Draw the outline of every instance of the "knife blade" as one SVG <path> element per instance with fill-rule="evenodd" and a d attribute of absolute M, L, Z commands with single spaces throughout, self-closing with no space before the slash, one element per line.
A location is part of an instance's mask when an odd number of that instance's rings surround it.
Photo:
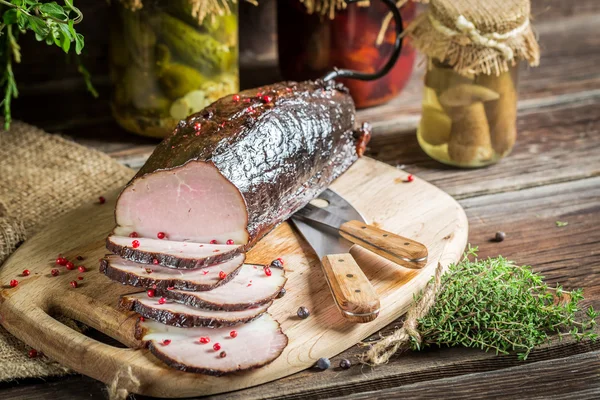
<path fill-rule="evenodd" d="M 339 236 L 336 231 L 329 231 L 316 228 L 302 221 L 291 217 L 293 223 L 318 256 L 320 260 L 326 280 L 333 295 L 334 301 L 344 318 L 356 322 L 369 322 L 375 319 L 379 312 L 380 305 L 379 298 L 375 290 L 353 258 L 348 252 L 353 243 Z M 363 216 L 350 205 L 338 202 L 331 208 L 345 215 L 364 221 Z M 338 195 L 327 189 L 317 199 L 325 202 L 327 206 L 334 204 L 333 199 Z"/>
<path fill-rule="evenodd" d="M 428 254 L 427 248 L 422 244 L 413 240 L 384 230 L 368 224 L 363 221 L 345 219 L 328 210 L 328 207 L 319 207 L 310 203 L 295 214 L 294 217 L 310 223 L 315 223 L 329 228 L 338 232 L 340 236 L 373 252 L 391 261 L 409 268 L 421 268 L 426 265 Z"/>

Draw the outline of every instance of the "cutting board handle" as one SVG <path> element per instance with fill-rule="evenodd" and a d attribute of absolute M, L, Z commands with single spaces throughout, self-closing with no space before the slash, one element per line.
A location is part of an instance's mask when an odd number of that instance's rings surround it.
<path fill-rule="evenodd" d="M 136 362 L 139 358 L 140 350 L 119 348 L 100 342 L 72 329 L 54 318 L 38 305 L 31 304 L 27 313 L 21 313 L 16 306 L 9 301 L 4 303 L 2 308 L 3 325 L 11 334 L 17 334 L 20 338 L 52 359 L 59 360 L 63 364 L 69 367 L 76 367 L 77 371 L 105 382 L 110 382 L 121 370 L 124 365 L 132 365 L 132 374 L 141 373 L 140 363 Z"/>
<path fill-rule="evenodd" d="M 72 290 L 68 290 L 60 293 L 60 295 L 50 297 L 48 304 L 48 308 L 51 314 L 59 314 L 81 322 L 117 340 L 127 346 L 133 348 L 140 347 L 140 341 L 135 339 L 133 335 L 137 318 L 137 314 L 130 312 L 127 313 L 119 311 L 110 306 L 90 297 Z M 75 303 L 78 307 L 72 307 Z"/>

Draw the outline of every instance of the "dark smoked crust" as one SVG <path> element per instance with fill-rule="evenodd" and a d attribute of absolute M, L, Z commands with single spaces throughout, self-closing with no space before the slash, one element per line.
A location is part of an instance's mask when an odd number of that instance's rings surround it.
<path fill-rule="evenodd" d="M 183 279 L 175 279 L 161 280 L 153 279 L 151 273 L 145 277 L 119 270 L 110 266 L 110 261 L 105 258 L 100 261 L 100 272 L 104 274 L 110 279 L 129 286 L 148 288 L 155 286 L 161 290 L 167 290 L 168 287 L 171 287 L 182 290 L 197 291 L 208 291 L 220 286 L 228 282 L 238 274 L 243 264 L 242 264 L 235 270 L 227 274 L 226 278 L 218 281 L 212 285 L 195 284 Z"/>
<path fill-rule="evenodd" d="M 248 323 L 263 315 L 264 311 L 252 317 L 241 318 L 235 321 L 227 321 L 202 318 L 182 313 L 178 313 L 167 310 L 158 310 L 147 306 L 134 299 L 126 298 L 130 295 L 125 295 L 120 298 L 118 308 L 127 311 L 133 311 L 146 318 L 149 318 L 167 325 L 179 327 L 199 327 L 218 328 L 232 326 L 242 323 Z"/>
<path fill-rule="evenodd" d="M 225 370 L 216 370 L 212 369 L 187 366 L 169 357 L 160 351 L 160 346 L 156 345 L 154 341 L 149 341 L 144 343 L 144 346 L 148 348 L 154 356 L 169 366 L 178 370 L 185 372 L 207 374 L 205 375 L 219 376 L 242 371 L 246 371 L 262 367 L 269 364 L 278 358 L 289 343 L 289 339 L 282 330 L 279 322 L 275 320 L 278 326 L 278 332 L 285 337 L 285 343 L 277 355 L 273 358 L 262 363 L 258 363 L 244 369 L 240 368 Z M 139 326 L 139 320 L 136 324 L 136 337 L 139 341 L 144 335 L 144 329 Z"/>
<path fill-rule="evenodd" d="M 265 304 L 275 299 L 287 281 L 287 276 L 281 285 L 270 295 L 254 303 L 242 303 L 232 304 L 225 306 L 224 305 L 200 300 L 194 296 L 184 294 L 171 290 L 161 290 L 157 289 L 156 293 L 161 296 L 189 306 L 214 310 L 233 311 L 239 311 Z"/>
<path fill-rule="evenodd" d="M 220 253 L 212 256 L 201 259 L 188 258 L 184 257 L 178 257 L 161 253 L 149 252 L 142 249 L 135 249 L 131 247 L 119 245 L 111 241 L 109 236 L 106 240 L 106 248 L 113 253 L 127 260 L 143 264 L 153 264 L 153 260 L 157 258 L 159 265 L 171 268 L 190 269 L 202 268 L 226 261 L 236 256 L 244 250 L 244 246 L 239 246 L 233 251 Z"/>

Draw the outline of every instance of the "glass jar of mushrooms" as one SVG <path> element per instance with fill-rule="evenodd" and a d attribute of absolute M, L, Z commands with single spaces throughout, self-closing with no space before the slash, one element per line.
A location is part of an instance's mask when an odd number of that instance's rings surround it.
<path fill-rule="evenodd" d="M 414 46 L 428 57 L 421 122 L 417 130 L 417 139 L 423 150 L 431 157 L 445 164 L 466 168 L 483 167 L 497 162 L 511 152 L 516 141 L 517 91 L 519 64 L 526 61 L 531 66 L 539 65 L 540 51 L 536 36 L 530 23 L 530 0 L 431 0 L 427 9 L 404 30 Z"/>
<path fill-rule="evenodd" d="M 510 153 L 515 143 L 516 137 L 517 93 L 518 65 L 509 66 L 508 70 L 497 75 L 478 74 L 459 74 L 452 68 L 437 61 L 432 61 L 431 68 L 426 72 L 422 115 L 417 131 L 418 142 L 423 150 L 431 157 L 443 163 L 461 167 L 480 167 L 494 163 Z"/>

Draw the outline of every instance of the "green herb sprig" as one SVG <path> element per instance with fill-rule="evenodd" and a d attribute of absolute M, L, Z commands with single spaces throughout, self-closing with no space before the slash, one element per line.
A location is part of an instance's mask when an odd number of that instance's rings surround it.
<path fill-rule="evenodd" d="M 578 303 L 583 299 L 582 290 L 565 291 L 561 286 L 551 287 L 544 283 L 540 274 L 533 272 L 530 266 L 518 266 L 501 256 L 477 261 L 477 247 L 469 248 L 463 260 L 455 265 L 450 266 L 448 272 L 443 275 L 440 288 L 434 304 L 425 317 L 418 319 L 418 328 L 422 341 L 412 340 L 413 350 L 432 345 L 473 347 L 502 354 L 517 352 L 520 359 L 525 360 L 535 346 L 549 342 L 552 334 L 568 335 L 578 340 L 585 338 L 595 340 L 598 336 L 593 329 L 599 314 L 591 306 L 586 310 L 584 317 L 578 318 Z"/>
<path fill-rule="evenodd" d="M 11 100 L 18 97 L 18 91 L 13 69 L 13 63 L 20 63 L 21 59 L 20 47 L 18 43 L 18 35 L 30 31 L 34 33 L 37 40 L 51 46 L 56 45 L 68 54 L 74 43 L 76 55 L 80 55 L 84 46 L 84 36 L 76 32 L 74 26 L 82 21 L 83 15 L 79 9 L 75 7 L 72 0 L 64 0 L 64 5 L 60 5 L 55 2 L 44 2 L 33 0 L 0 0 L 0 12 L 2 16 L 0 24 L 0 86 L 4 92 L 2 103 L 3 108 L 5 129 L 9 129 L 11 121 Z M 95 97 L 99 96 L 91 83 L 89 74 L 78 60 L 78 69 L 82 74 L 88 89 Z"/>

